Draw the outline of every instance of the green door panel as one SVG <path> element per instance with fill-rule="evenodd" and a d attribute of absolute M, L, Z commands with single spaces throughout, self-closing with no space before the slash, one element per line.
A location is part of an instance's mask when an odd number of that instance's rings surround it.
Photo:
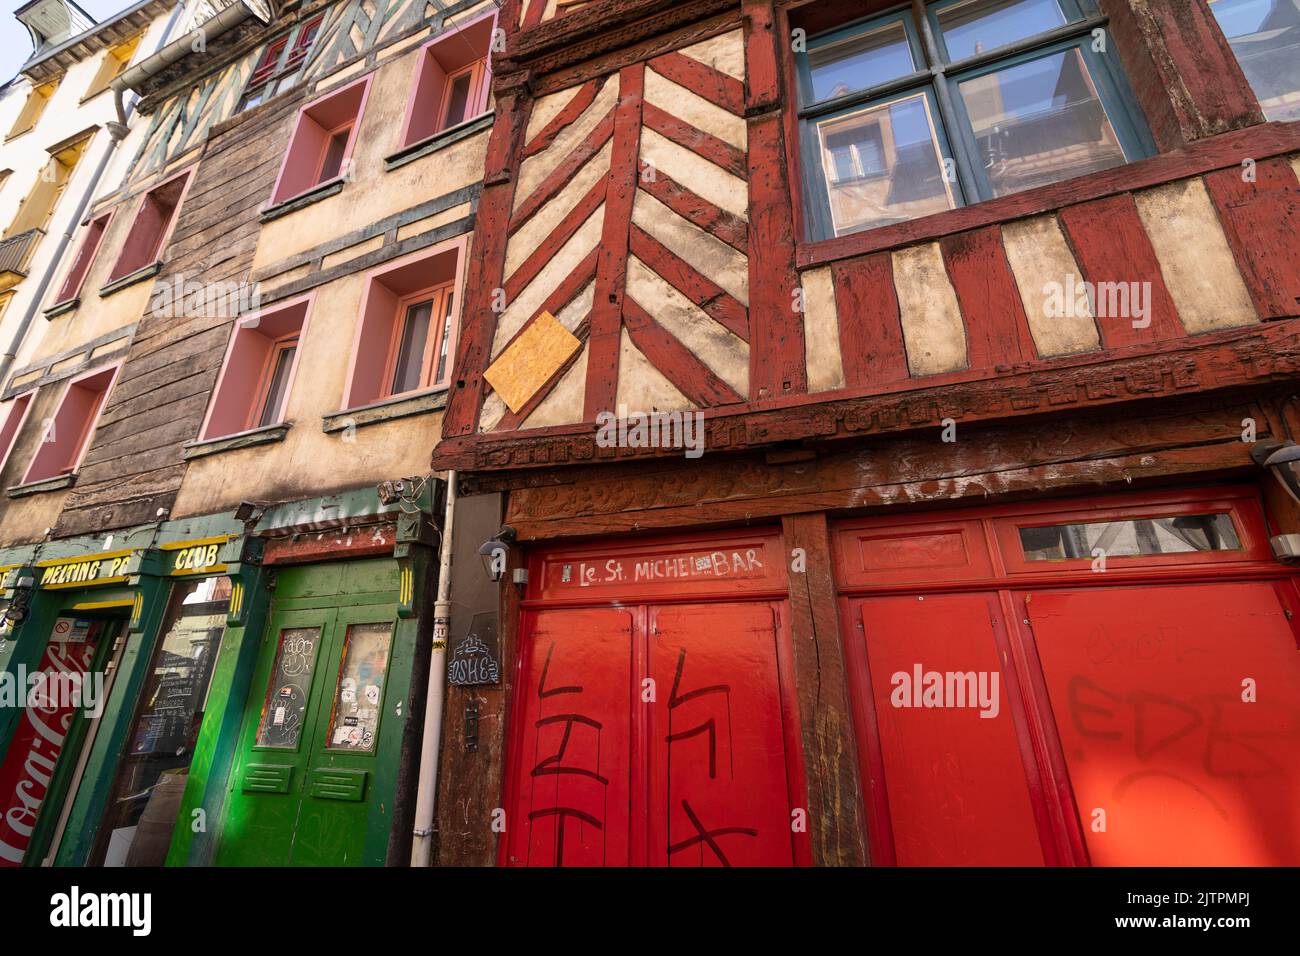
<path fill-rule="evenodd" d="M 397 563 L 389 558 L 341 565 L 286 568 L 277 573 L 274 600 L 250 689 L 217 842 L 216 864 L 240 866 L 336 866 L 382 864 L 384 858 L 366 859 L 368 828 L 375 826 L 375 801 L 387 802 L 396 771 L 391 746 L 379 746 L 387 733 L 400 741 L 403 719 L 385 714 L 387 700 L 402 701 L 409 681 L 408 653 L 395 654 Z M 404 686 L 389 688 L 389 669 L 394 657 L 401 659 L 395 677 Z M 366 598 L 380 603 L 356 603 Z"/>
<path fill-rule="evenodd" d="M 328 654 L 323 649 L 336 613 L 332 609 L 274 612 L 271 616 L 246 704 L 239 755 L 232 771 L 234 790 L 227 802 L 215 862 L 219 865 L 282 865 L 289 861 L 301 793 L 305 782 L 310 736 L 321 696 L 318 689 Z"/>

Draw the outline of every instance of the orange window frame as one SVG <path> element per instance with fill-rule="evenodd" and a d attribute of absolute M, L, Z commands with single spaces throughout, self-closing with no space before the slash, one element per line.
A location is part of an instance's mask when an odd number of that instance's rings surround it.
<path fill-rule="evenodd" d="M 462 123 L 470 121 L 485 112 L 481 105 L 484 91 L 483 87 L 486 75 L 487 57 L 478 60 L 446 76 L 439 106 L 438 132 L 442 132 Z M 470 74 L 470 79 L 466 102 L 466 115 L 457 123 L 448 123 L 448 112 L 451 102 L 452 91 L 456 80 L 465 74 Z"/>
<path fill-rule="evenodd" d="M 245 430 L 250 430 L 260 427 L 258 423 L 270 397 L 270 390 L 280 358 L 283 352 L 289 348 L 298 346 L 302 330 L 297 330 L 274 341 L 258 379 L 255 401 L 252 402 L 245 425 Z M 278 424 L 283 421 L 295 373 L 299 354 L 295 353 L 288 370 L 284 395 L 282 399 L 283 407 L 278 410 L 274 424 Z"/>
<path fill-rule="evenodd" d="M 403 297 L 398 301 L 395 319 L 384 368 L 384 398 L 391 398 L 440 387 L 441 383 L 433 380 L 442 339 L 454 317 L 454 281 L 435 285 Z M 420 384 L 416 388 L 400 393 L 392 391 L 398 357 L 410 307 L 427 300 L 432 300 L 429 330 L 421 360 Z M 454 346 L 454 337 L 448 340 L 449 360 Z M 449 376 L 449 368 L 444 370 L 443 383 Z"/>

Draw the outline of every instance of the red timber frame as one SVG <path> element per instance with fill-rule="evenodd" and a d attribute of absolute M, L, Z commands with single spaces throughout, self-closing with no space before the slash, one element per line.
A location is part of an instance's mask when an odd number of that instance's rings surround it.
<path fill-rule="evenodd" d="M 1271 583 L 1300 648 L 1300 572 L 1273 561 L 1259 488 L 1249 486 L 1230 486 L 1102 496 L 852 519 L 832 525 L 840 627 L 859 763 L 859 777 L 872 863 L 879 865 L 897 865 L 879 720 L 873 696 L 864 631 L 857 626 L 864 598 L 994 592 L 1004 624 L 993 628 L 1020 751 L 1044 860 L 1049 865 L 1089 865 L 1090 861 L 1059 734 L 1048 697 L 1047 681 L 1030 623 L 1029 602 L 1034 593 L 1069 587 L 1253 581 Z M 1208 513 L 1230 513 L 1241 543 L 1241 550 L 1109 558 L 1104 573 L 1093 571 L 1093 558 L 1029 562 L 1019 553 L 1017 527 Z M 853 567 L 858 533 L 884 536 L 942 534 L 965 537 L 972 559 L 963 566 L 863 569 L 860 557 Z"/>
<path fill-rule="evenodd" d="M 596 0 L 559 18 L 519 25 L 519 3 L 502 8 L 508 50 L 496 60 L 497 117 L 490 140 L 461 338 L 435 467 L 473 471 L 539 467 L 612 458 L 655 457 L 656 449 L 597 449 L 591 422 L 518 430 L 532 405 L 481 434 L 477 428 L 497 318 L 491 296 L 503 284 L 510 294 L 520 283 L 502 283 L 519 165 L 588 104 L 603 76 L 620 75 L 633 87 L 647 64 L 658 70 L 681 46 L 740 27 L 746 48 L 746 81 L 738 91 L 723 82 L 715 95 L 741 101 L 749 145 L 742 158 L 750 194 L 746 234 L 730 236 L 749 250 L 749 321 L 737 326 L 736 316 L 713 317 L 747 333 L 750 347 L 749 393 L 740 397 L 683 362 L 669 365 L 697 388 L 712 451 L 751 448 L 787 441 L 937 426 L 947 417 L 964 424 L 1074 406 L 1212 390 L 1300 373 L 1291 322 L 1300 294 L 1300 225 L 1296 173 L 1287 156 L 1300 151 L 1300 122 L 1267 122 L 1204 0 L 1158 0 L 1134 12 L 1126 0 L 1098 0 L 1113 41 L 1160 152 L 1149 159 L 926 217 L 819 242 L 804 241 L 793 55 L 785 38 L 795 21 L 817 30 L 891 6 L 889 2 L 745 0 L 738 6 L 715 0 Z M 1117 270 L 1152 283 L 1153 319 L 1148 329 L 1103 328 L 1100 351 L 1042 359 L 1036 354 L 998 231 L 1005 222 L 1057 212 L 1085 280 Z M 1132 192 L 1201 176 L 1263 326 L 1190 336 L 1184 333 L 1133 205 Z M 935 375 L 909 376 L 897 330 L 897 304 L 870 293 L 891 279 L 889 251 L 937 240 L 967 329 L 969 368 Z M 544 308 L 565 304 L 595 272 L 600 286 L 591 318 L 576 333 L 591 342 L 585 412 L 609 403 L 619 323 L 666 355 L 665 336 L 628 300 L 619 282 L 637 230 L 623 228 L 633 183 L 608 196 L 604 242 Z M 837 297 L 863 308 L 839 310 L 845 387 L 809 394 L 802 317 L 790 309 L 799 271 L 831 265 Z M 523 140 L 537 97 L 589 84 L 532 144 Z M 656 113 L 637 96 L 626 96 L 618 106 L 618 129 Z M 635 131 L 611 134 L 624 171 L 634 169 Z M 662 183 L 653 194 L 663 202 L 696 203 Z M 1255 182 L 1242 180 L 1243 156 L 1258 164 Z M 1120 263 L 1113 252 L 1116 234 L 1129 253 Z"/>
<path fill-rule="evenodd" d="M 521 865 L 527 861 L 511 855 L 517 840 L 531 841 L 528 826 L 513 810 L 522 804 L 524 782 L 537 776 L 529 766 L 537 755 L 525 746 L 530 703 L 520 698 L 529 691 L 528 669 L 533 639 L 546 612 L 620 609 L 631 613 L 634 673 L 629 676 L 628 689 L 641 694 L 654 652 L 655 612 L 685 605 L 697 609 L 736 607 L 773 610 L 776 685 L 786 792 L 767 815 L 790 834 L 786 864 L 811 865 L 814 853 L 812 832 L 817 811 L 810 806 L 801 735 L 786 552 L 779 529 L 760 529 L 563 545 L 534 549 L 525 558 L 530 582 L 524 598 L 517 603 L 517 629 L 503 665 L 512 688 L 506 713 L 503 798 L 508 818 L 507 830 L 497 845 L 498 865 Z M 657 704 L 628 696 L 630 751 L 628 759 L 629 824 L 625 864 L 636 866 L 671 865 L 669 807 L 665 802 L 663 816 L 653 813 L 657 793 L 670 793 L 671 779 L 656 751 L 665 747 L 663 716 L 675 705 L 669 698 L 674 685 L 672 672 L 655 674 Z M 760 557 L 762 569 L 737 576 L 673 578 L 641 583 L 624 579 L 595 582 L 594 576 L 605 578 L 616 562 L 627 572 L 641 560 L 696 567 L 696 560 L 712 554 L 715 561 L 732 562 L 736 554 Z M 543 671 L 537 698 L 570 692 L 564 707 L 574 707 L 581 687 L 552 687 L 565 679 Z M 803 811 L 808 826 L 791 826 L 794 811 Z M 566 731 L 558 756 L 549 759 L 558 765 L 570 740 Z M 735 635 L 709 634 L 725 643 Z M 536 722 L 535 727 L 561 718 L 553 716 Z M 702 693 L 698 690 L 683 695 L 682 701 Z M 565 766 L 579 759 L 569 752 Z M 784 833 L 773 842 L 783 845 Z M 608 865 L 625 865 L 621 858 Z M 752 801 L 762 803 L 757 792 Z"/>

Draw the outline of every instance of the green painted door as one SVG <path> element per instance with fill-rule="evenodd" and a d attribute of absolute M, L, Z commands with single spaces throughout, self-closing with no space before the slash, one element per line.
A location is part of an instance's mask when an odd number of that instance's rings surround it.
<path fill-rule="evenodd" d="M 389 666 L 393 654 L 394 604 L 387 602 L 343 607 L 276 608 L 271 615 L 246 708 L 239 747 L 216 855 L 217 865 L 282 866 L 341 866 L 362 864 L 371 799 L 377 789 L 381 734 L 401 734 L 400 720 L 382 720 Z M 317 579 L 299 593 L 321 595 L 321 582 Z M 322 603 L 311 599 L 286 604 Z M 377 598 L 374 593 L 352 597 Z"/>

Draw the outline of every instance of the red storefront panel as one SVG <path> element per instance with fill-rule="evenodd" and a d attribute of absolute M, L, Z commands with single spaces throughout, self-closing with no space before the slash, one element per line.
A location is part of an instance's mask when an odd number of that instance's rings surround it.
<path fill-rule="evenodd" d="M 1273 561 L 1256 488 L 1217 488 L 1159 492 L 847 522 L 836 533 L 837 578 L 843 597 L 841 616 L 873 861 L 890 863 L 993 864 L 1023 861 L 1109 865 L 1300 865 L 1300 639 L 1292 616 L 1300 612 L 1294 573 Z M 1008 724 L 984 728 L 961 706 L 918 710 L 895 707 L 893 676 L 921 663 L 925 672 L 998 670 Z"/>
<path fill-rule="evenodd" d="M 622 609 L 555 610 L 538 616 L 532 640 L 526 650 L 520 687 L 520 748 L 513 809 L 507 827 L 510 862 L 528 865 L 604 866 L 629 864 L 631 722 L 635 688 L 633 684 L 634 614 Z"/>
<path fill-rule="evenodd" d="M 777 656 L 777 623 L 773 606 L 766 604 L 714 604 L 651 608 L 651 674 L 655 681 L 651 813 L 651 848 L 652 864 L 680 866 L 790 865 L 794 862 L 790 806 L 787 797 L 787 755 Z"/>
<path fill-rule="evenodd" d="M 805 864 L 810 856 L 796 703 L 784 599 L 785 567 L 774 533 L 748 530 L 726 538 L 695 536 L 608 542 L 582 549 L 540 550 L 530 559 L 532 585 L 521 620 L 520 655 L 507 763 L 506 799 L 509 812 L 501 862 L 511 865 L 751 866 Z"/>
<path fill-rule="evenodd" d="M 1300 864 L 1300 653 L 1272 583 L 1245 581 L 1153 587 L 1089 588 L 1033 593 L 1026 601 L 1092 863 L 1100 865 L 1180 865 L 1259 866 Z M 1254 681 L 1255 701 L 1243 700 L 1245 681 Z"/>
<path fill-rule="evenodd" d="M 884 596 L 855 603 L 854 617 L 865 640 L 866 663 L 862 666 L 862 646 L 851 649 L 849 660 L 856 679 L 874 712 L 886 798 L 873 810 L 877 832 L 892 838 L 893 861 L 901 865 L 1040 865 L 1044 862 L 1012 707 L 997 648 L 998 608 L 996 594 L 973 594 Z M 889 857 L 889 847 L 876 846 L 877 856 Z"/>

